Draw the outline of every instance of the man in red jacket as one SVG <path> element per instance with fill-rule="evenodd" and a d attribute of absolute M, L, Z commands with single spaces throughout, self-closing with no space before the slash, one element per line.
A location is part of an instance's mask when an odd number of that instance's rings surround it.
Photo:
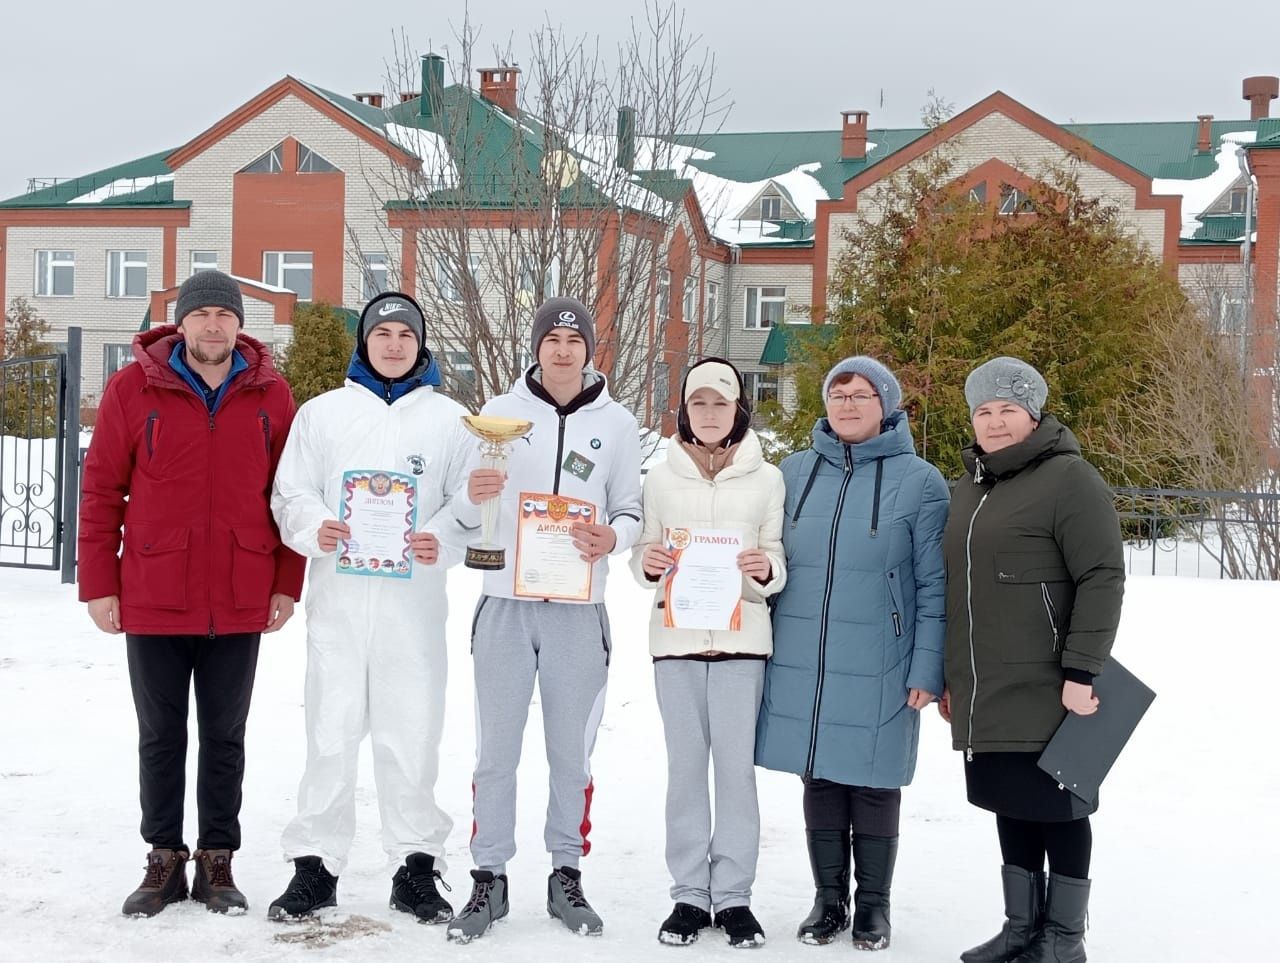
<path fill-rule="evenodd" d="M 192 275 L 178 291 L 176 323 L 139 334 L 132 343 L 136 363 L 123 368 L 107 383 L 84 467 L 79 536 L 79 593 L 97 627 L 110 634 L 125 633 L 130 680 L 138 721 L 143 840 L 152 845 L 143 882 L 122 906 L 125 916 L 155 915 L 169 903 L 188 898 L 183 820 L 189 689 L 194 678 L 200 747 L 197 786 L 199 829 L 191 896 L 216 912 L 248 909 L 229 869 L 232 853 L 239 848 L 245 730 L 261 633 L 277 631 L 289 619 L 303 584 L 304 560 L 282 545 L 269 506 L 273 477 L 295 409 L 289 386 L 274 369 L 266 346 L 240 332 L 245 316 L 238 282 L 221 272 L 205 271 Z"/>

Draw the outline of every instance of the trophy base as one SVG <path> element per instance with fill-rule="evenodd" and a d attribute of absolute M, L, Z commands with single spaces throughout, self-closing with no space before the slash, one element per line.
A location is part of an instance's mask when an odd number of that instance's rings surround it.
<path fill-rule="evenodd" d="M 475 545 L 467 547 L 464 563 L 465 567 L 481 570 L 494 571 L 505 568 L 505 549 L 497 546 Z"/>

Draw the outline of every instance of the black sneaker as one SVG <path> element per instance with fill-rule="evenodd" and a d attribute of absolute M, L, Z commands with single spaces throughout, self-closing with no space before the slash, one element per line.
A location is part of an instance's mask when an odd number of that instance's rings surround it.
<path fill-rule="evenodd" d="M 309 856 L 294 859 L 295 873 L 286 891 L 269 905 L 268 918 L 274 920 L 296 919 L 312 915 L 318 909 L 335 906 L 338 877 L 331 874 L 325 869 L 321 857 Z"/>
<path fill-rule="evenodd" d="M 697 941 L 701 930 L 712 926 L 712 917 L 708 911 L 687 903 L 677 902 L 672 912 L 661 926 L 658 936 L 659 942 L 672 945 L 686 945 Z"/>
<path fill-rule="evenodd" d="M 431 924 L 447 922 L 453 918 L 453 907 L 436 889 L 437 880 L 447 890 L 451 891 L 439 870 L 434 869 L 434 856 L 422 853 L 414 853 L 407 856 L 405 863 L 394 875 L 390 901 L 390 908 L 413 914 L 419 922 Z"/>
<path fill-rule="evenodd" d="M 724 909 L 716 913 L 714 919 L 714 926 L 724 931 L 729 944 L 731 947 L 746 948 L 764 945 L 766 937 L 763 930 L 748 906 L 741 906 Z"/>

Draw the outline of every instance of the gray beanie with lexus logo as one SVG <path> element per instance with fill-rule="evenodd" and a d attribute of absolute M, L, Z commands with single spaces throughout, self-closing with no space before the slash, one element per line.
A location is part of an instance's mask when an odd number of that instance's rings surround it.
<path fill-rule="evenodd" d="M 581 335 L 586 344 L 587 361 L 590 365 L 595 353 L 595 342 L 594 319 L 590 311 L 578 300 L 566 297 L 554 297 L 547 300 L 536 310 L 533 321 L 531 342 L 533 359 L 536 363 L 540 342 L 555 328 L 569 329 Z"/>
<path fill-rule="evenodd" d="M 404 324 L 410 328 L 416 337 L 420 348 L 425 344 L 425 319 L 421 308 L 413 298 L 400 292 L 384 292 L 371 299 L 362 311 L 358 331 L 358 344 L 363 345 L 374 329 L 383 324 L 394 322 Z"/>

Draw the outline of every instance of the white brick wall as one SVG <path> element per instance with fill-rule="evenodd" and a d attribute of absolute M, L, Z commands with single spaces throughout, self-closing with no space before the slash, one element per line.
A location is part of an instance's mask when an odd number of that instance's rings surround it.
<path fill-rule="evenodd" d="M 785 286 L 787 298 L 786 317 L 789 322 L 807 323 L 811 320 L 812 284 L 812 268 L 808 265 L 787 264 L 779 265 L 749 265 L 737 264 L 732 266 L 732 288 L 726 324 L 728 358 L 744 370 L 760 370 L 759 360 L 769 334 L 768 330 L 747 329 L 745 325 L 746 287 Z"/>
<path fill-rule="evenodd" d="M 163 228 L 71 227 L 10 227 L 7 232 L 5 298 L 26 297 L 41 317 L 52 325 L 51 339 L 64 342 L 68 325 L 79 325 L 83 330 L 82 394 L 99 396 L 103 385 L 104 345 L 130 342 L 139 329 L 150 302 L 148 298 L 107 298 L 108 250 L 145 250 L 148 264 L 147 291 L 158 288 L 162 282 Z M 37 250 L 69 250 L 75 253 L 74 297 L 36 297 L 36 254 Z"/>
<path fill-rule="evenodd" d="M 192 200 L 191 225 L 178 231 L 177 266 L 179 283 L 190 275 L 190 255 L 193 250 L 217 250 L 219 269 L 230 271 L 233 186 L 234 174 L 290 135 L 344 172 L 346 233 L 344 241 L 343 299 L 346 306 L 361 305 L 361 280 L 357 248 L 368 253 L 388 253 L 393 268 L 398 270 L 400 255 L 400 231 L 387 228 L 383 203 L 391 196 L 392 162 L 387 156 L 326 115 L 290 94 L 179 168 L 175 173 L 174 198 Z M 260 279 L 260 265 L 254 279 Z"/>

